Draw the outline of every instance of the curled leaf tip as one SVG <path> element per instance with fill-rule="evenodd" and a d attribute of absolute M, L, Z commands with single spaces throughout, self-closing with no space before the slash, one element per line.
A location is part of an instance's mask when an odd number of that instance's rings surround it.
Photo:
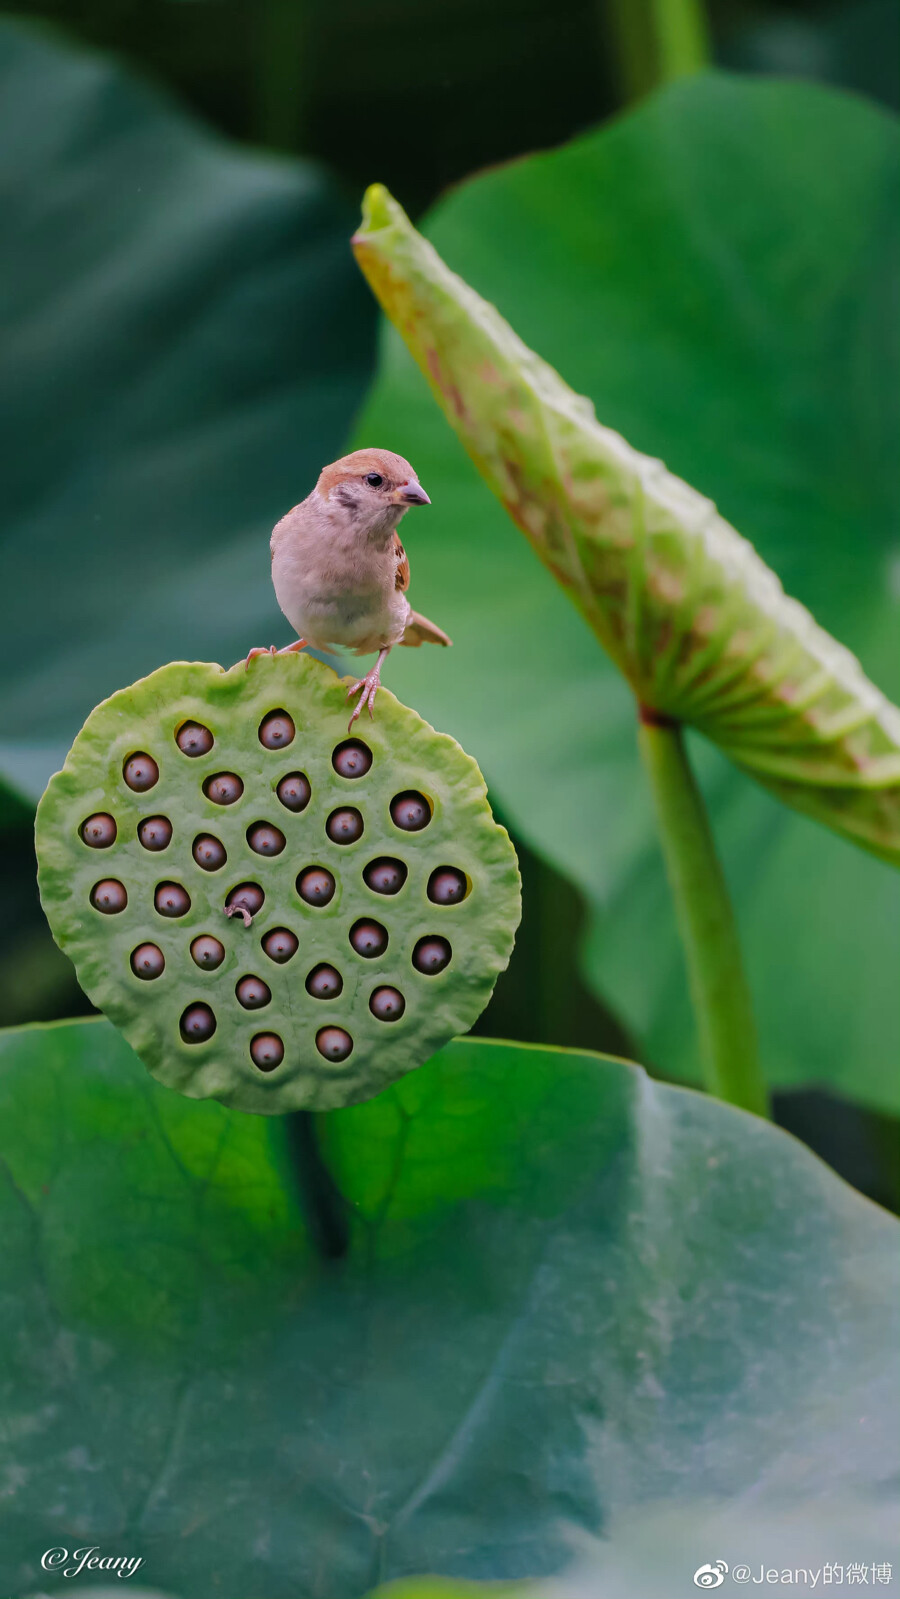
<path fill-rule="evenodd" d="M 354 242 L 362 241 L 369 235 L 389 226 L 400 219 L 406 220 L 404 212 L 385 186 L 379 183 L 374 183 L 367 188 L 363 197 L 361 225 L 354 237 Z"/>

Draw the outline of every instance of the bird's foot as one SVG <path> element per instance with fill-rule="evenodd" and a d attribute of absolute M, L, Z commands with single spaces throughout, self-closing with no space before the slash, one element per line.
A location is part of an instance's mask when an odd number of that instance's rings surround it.
<path fill-rule="evenodd" d="M 255 658 L 266 655 L 276 656 L 276 647 L 273 645 L 268 647 L 255 647 L 250 650 L 245 661 L 245 670 L 249 670 L 250 664 Z"/>
<path fill-rule="evenodd" d="M 249 670 L 251 661 L 260 656 L 268 655 L 272 657 L 302 650 L 306 645 L 306 639 L 299 639 L 278 651 L 274 645 L 267 647 L 255 647 L 249 651 L 245 661 L 245 670 Z"/>
<path fill-rule="evenodd" d="M 374 720 L 373 706 L 380 684 L 380 662 L 347 691 L 347 700 L 360 691 L 359 698 L 351 716 L 348 726 L 348 732 L 352 731 L 352 727 L 360 715 L 363 708 L 367 708 L 370 718 Z"/>

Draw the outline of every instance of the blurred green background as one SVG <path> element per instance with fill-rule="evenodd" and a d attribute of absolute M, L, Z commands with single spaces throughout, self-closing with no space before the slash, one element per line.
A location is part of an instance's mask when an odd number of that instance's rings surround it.
<path fill-rule="evenodd" d="M 347 249 L 363 185 L 383 180 L 417 218 L 452 185 L 495 164 L 561 144 L 640 102 L 661 78 L 651 0 L 244 0 L 48 0 L 8 8 L 0 37 L 1 173 L 8 219 L 3 274 L 7 353 L 0 385 L 4 485 L 0 531 L 7 619 L 1 643 L 0 771 L 7 781 L 0 810 L 6 913 L 0 926 L 0 1025 L 79 1014 L 89 1008 L 45 928 L 37 900 L 30 840 L 31 803 L 96 699 L 176 655 L 232 661 L 253 644 L 287 640 L 268 585 L 267 535 L 274 519 L 309 490 L 319 468 L 350 442 L 376 375 L 376 313 Z M 854 940 L 849 957 L 840 952 L 840 881 L 869 907 L 874 948 L 892 911 L 879 895 L 890 874 L 841 844 L 833 845 L 837 901 L 817 903 L 817 832 L 804 822 L 812 840 L 808 865 L 781 869 L 786 903 L 809 913 L 812 981 L 796 998 L 802 1030 L 824 1004 L 823 1049 L 830 1026 L 827 992 L 860 984 L 869 1025 L 851 1039 L 871 1067 L 864 1091 L 841 1029 L 834 1033 L 845 1070 L 801 1060 L 780 1076 L 807 1084 L 776 1094 L 776 1116 L 872 1198 L 898 1208 L 897 1121 L 876 1086 L 897 1064 L 881 1057 L 881 1011 L 892 1009 L 890 963 Z M 613 979 L 605 985 L 583 940 L 589 919 L 582 878 L 506 803 L 489 764 L 487 743 L 477 748 L 502 819 L 512 827 L 523 867 L 525 913 L 514 958 L 477 1030 L 490 1036 L 585 1046 L 646 1061 L 660 1076 L 681 1074 L 655 1043 L 680 1004 L 667 989 L 646 1041 Z M 781 5 L 718 0 L 707 9 L 709 59 L 731 71 L 844 86 L 875 106 L 900 105 L 900 13 L 891 0 Z M 657 861 L 624 894 L 617 915 L 645 918 L 644 960 L 652 969 L 661 871 Z M 365 424 L 428 405 L 423 395 L 404 400 L 388 354 Z M 442 663 L 411 661 L 385 681 L 430 717 L 436 712 L 416 691 Z M 769 812 L 728 826 L 734 872 L 751 862 Z M 790 589 L 805 571 L 788 531 L 772 559 Z M 454 622 L 423 589 L 429 578 L 423 561 L 416 602 L 456 633 Z M 688 476 L 658 418 L 649 445 Z M 563 184 L 559 203 L 578 249 L 577 196 Z M 860 272 L 854 284 L 878 324 L 877 284 Z M 847 626 L 873 631 L 847 586 Z M 876 501 L 882 459 L 857 463 Z M 467 536 L 497 514 L 483 491 Z M 503 722 L 511 658 L 507 648 L 495 715 Z M 840 592 L 824 622 L 843 638 Z M 784 352 L 784 413 L 794 402 L 788 351 Z M 465 706 L 444 724 L 465 742 Z M 861 509 L 851 500 L 837 511 L 848 529 Z M 789 462 L 776 493 L 794 494 Z M 659 258 L 660 300 L 666 304 L 666 259 Z M 613 827 L 608 851 L 629 846 Z M 409 451 L 404 439 L 365 440 Z"/>

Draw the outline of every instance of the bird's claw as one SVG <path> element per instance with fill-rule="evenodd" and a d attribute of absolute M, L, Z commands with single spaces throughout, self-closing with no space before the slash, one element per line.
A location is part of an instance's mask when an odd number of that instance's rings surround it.
<path fill-rule="evenodd" d="M 273 645 L 268 647 L 255 647 L 250 650 L 246 658 L 245 665 L 245 670 L 249 670 L 251 661 L 260 656 L 267 655 L 274 657 L 277 653 L 276 646 Z"/>
<path fill-rule="evenodd" d="M 348 699 L 361 690 L 359 699 L 348 723 L 348 733 L 352 731 L 353 725 L 359 717 L 364 705 L 367 709 L 371 720 L 374 720 L 373 706 L 380 684 L 380 675 L 377 670 L 373 670 L 349 688 L 346 695 Z"/>

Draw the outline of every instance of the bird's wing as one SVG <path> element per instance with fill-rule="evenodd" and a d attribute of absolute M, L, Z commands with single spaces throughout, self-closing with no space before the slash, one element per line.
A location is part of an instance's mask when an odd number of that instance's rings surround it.
<path fill-rule="evenodd" d="M 393 535 L 393 548 L 397 563 L 395 579 L 395 588 L 403 593 L 408 589 L 410 581 L 410 573 L 409 562 L 399 536 L 395 531 Z"/>
<path fill-rule="evenodd" d="M 425 642 L 447 646 L 451 645 L 452 641 L 444 631 L 419 613 L 411 611 L 403 636 L 399 641 L 401 645 L 409 647 L 418 647 Z"/>

